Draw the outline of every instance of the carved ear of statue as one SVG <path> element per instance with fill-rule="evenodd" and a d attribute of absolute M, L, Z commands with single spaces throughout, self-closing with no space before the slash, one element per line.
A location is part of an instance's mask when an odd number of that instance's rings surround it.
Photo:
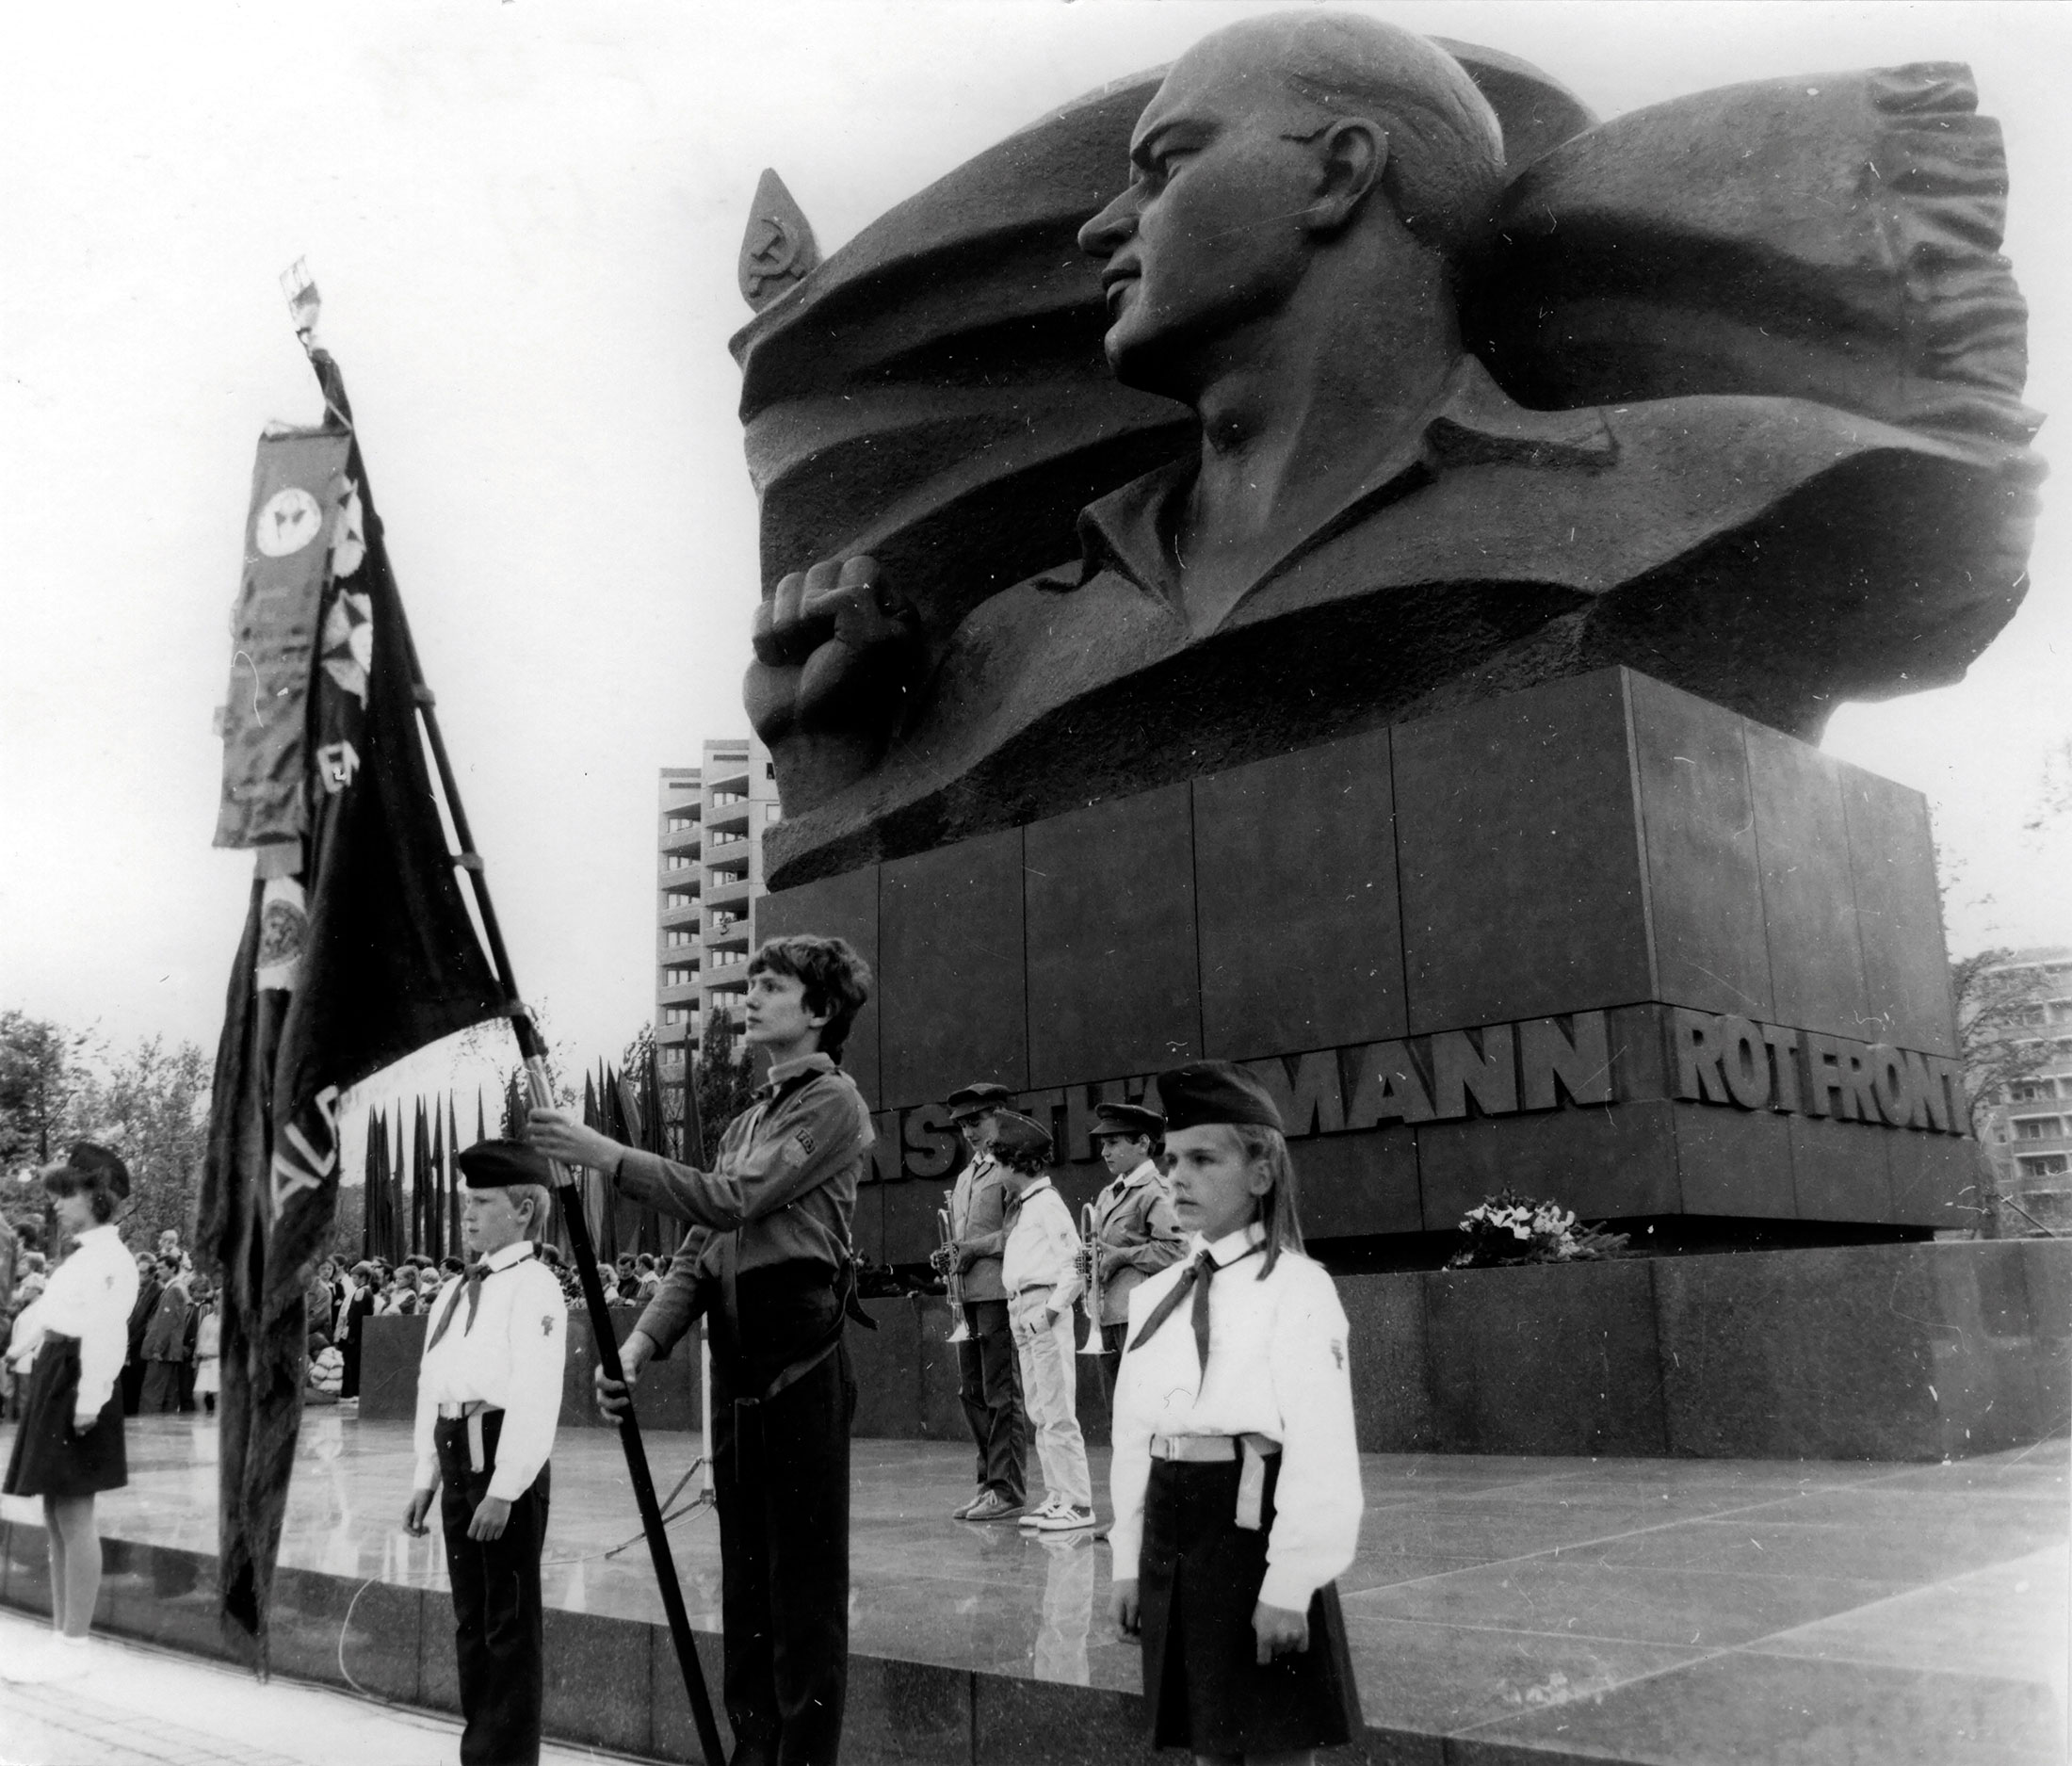
<path fill-rule="evenodd" d="M 1316 160 L 1317 198 L 1304 212 L 1304 226 L 1311 232 L 1331 235 L 1343 230 L 1357 216 L 1369 193 L 1381 187 L 1389 152 L 1387 134 L 1379 124 L 1364 118 L 1338 118 L 1301 139 L 1311 147 Z"/>

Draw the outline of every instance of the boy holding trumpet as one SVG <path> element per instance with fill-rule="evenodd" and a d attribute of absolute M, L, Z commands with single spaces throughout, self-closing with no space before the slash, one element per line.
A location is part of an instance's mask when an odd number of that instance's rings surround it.
<path fill-rule="evenodd" d="M 1167 1184 L 1157 1159 L 1163 1149 L 1164 1116 L 1142 1105 L 1105 1102 L 1097 1105 L 1092 1137 L 1112 1180 L 1090 1206 L 1091 1246 L 1081 1256 L 1081 1278 L 1086 1282 L 1092 1350 L 1098 1348 L 1098 1364 L 1105 1395 L 1111 1407 L 1131 1293 L 1142 1281 L 1181 1258 L 1187 1242 L 1176 1223 Z"/>

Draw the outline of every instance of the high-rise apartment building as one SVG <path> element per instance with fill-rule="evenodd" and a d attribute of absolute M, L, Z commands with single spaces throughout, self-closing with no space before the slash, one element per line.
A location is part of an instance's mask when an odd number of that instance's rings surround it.
<path fill-rule="evenodd" d="M 725 1010 L 739 1031 L 748 962 L 754 941 L 754 904 L 765 892 L 761 835 L 780 816 L 774 772 L 768 751 L 752 737 L 705 741 L 699 768 L 662 768 L 658 782 L 658 894 L 655 1028 L 665 1090 L 679 1093 L 713 1012 Z"/>
<path fill-rule="evenodd" d="M 2072 1229 L 2072 946 L 2016 950 L 1981 978 L 1989 996 L 2000 1002 L 1997 1040 L 2014 1044 L 2025 1070 L 2001 1085 L 1985 1116 L 1982 1136 L 2003 1196 L 2015 1206 L 2001 1207 L 2001 1231 L 2016 1235 L 2041 1227 L 2059 1232 Z"/>

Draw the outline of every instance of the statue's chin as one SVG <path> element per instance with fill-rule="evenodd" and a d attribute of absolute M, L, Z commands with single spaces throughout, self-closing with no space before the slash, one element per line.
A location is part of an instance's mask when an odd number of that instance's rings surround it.
<path fill-rule="evenodd" d="M 1130 333 L 1126 318 L 1110 328 L 1104 340 L 1104 353 L 1111 375 L 1121 386 L 1190 404 L 1195 387 L 1195 379 L 1184 371 L 1179 353 L 1169 338 Z"/>

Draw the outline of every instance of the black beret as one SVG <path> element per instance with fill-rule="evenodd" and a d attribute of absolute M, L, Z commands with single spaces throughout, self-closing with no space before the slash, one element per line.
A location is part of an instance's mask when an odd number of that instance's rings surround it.
<path fill-rule="evenodd" d="M 552 1167 L 546 1157 L 526 1143 L 505 1140 L 485 1140 L 460 1151 L 456 1160 L 469 1188 L 476 1190 L 500 1189 L 517 1185 L 539 1185 L 552 1187 L 554 1180 Z"/>
<path fill-rule="evenodd" d="M 1166 1119 L 1159 1111 L 1146 1107 L 1123 1103 L 1102 1102 L 1095 1109 L 1096 1121 L 1091 1132 L 1095 1138 L 1109 1136 L 1159 1138 L 1166 1128 Z"/>
<path fill-rule="evenodd" d="M 73 1172 L 89 1178 L 119 1200 L 128 1198 L 131 1187 L 130 1175 L 122 1159 L 110 1150 L 96 1143 L 82 1141 L 75 1143 L 67 1155 L 65 1165 Z"/>
<path fill-rule="evenodd" d="M 1000 1158 L 1033 1158 L 1046 1162 L 1053 1153 L 1052 1136 L 1033 1120 L 1011 1111 L 1003 1111 L 998 1117 L 992 1142 L 992 1153 Z"/>
<path fill-rule="evenodd" d="M 1192 1126 L 1217 1124 L 1262 1126 L 1285 1132 L 1283 1121 L 1271 1094 L 1256 1077 L 1232 1062 L 1216 1061 L 1190 1063 L 1157 1076 L 1157 1085 L 1168 1132 Z"/>
<path fill-rule="evenodd" d="M 954 1091 L 945 1101 L 954 1122 L 1005 1107 L 1014 1095 L 1006 1086 L 991 1082 L 979 1082 Z"/>

